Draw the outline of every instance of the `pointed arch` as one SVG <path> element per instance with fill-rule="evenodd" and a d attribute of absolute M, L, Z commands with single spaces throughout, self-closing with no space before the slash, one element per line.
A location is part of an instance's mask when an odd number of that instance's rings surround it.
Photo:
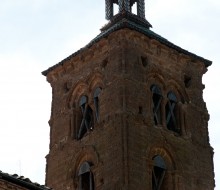
<path fill-rule="evenodd" d="M 160 74 L 155 72 L 153 73 L 148 74 L 147 79 L 148 77 L 147 82 L 147 86 L 149 86 L 149 87 L 154 84 L 160 86 L 162 94 L 164 94 L 164 93 L 166 90 L 166 85 L 165 80 L 162 74 Z"/>
<path fill-rule="evenodd" d="M 147 151 L 147 158 L 150 160 L 156 156 L 159 155 L 162 157 L 166 164 L 167 169 L 172 170 L 176 170 L 178 168 L 179 170 L 179 166 L 175 163 L 178 163 L 178 160 L 174 152 L 171 148 L 166 145 L 166 146 L 161 142 L 149 147 Z M 159 145 L 160 143 L 160 147 Z M 164 146 L 161 146 L 162 145 Z"/>
<path fill-rule="evenodd" d="M 148 188 L 153 190 L 157 189 L 176 189 L 178 186 L 178 176 L 183 170 L 182 171 L 182 166 L 180 162 L 172 148 L 168 145 L 166 144 L 165 146 L 164 142 L 157 142 L 148 148 L 147 153 L 147 158 L 150 163 L 148 166 L 148 171 L 150 175 L 151 173 L 151 184 Z"/>
<path fill-rule="evenodd" d="M 104 81 L 103 83 L 104 78 L 103 74 L 99 72 L 95 72 L 97 73 L 93 73 L 89 76 L 87 82 L 88 80 L 89 91 L 93 93 L 90 94 L 93 94 L 95 90 L 95 88 L 99 87 L 102 88 L 104 87 Z"/>
<path fill-rule="evenodd" d="M 186 89 L 182 87 L 174 80 L 172 79 L 167 81 L 166 93 L 169 93 L 169 91 L 173 91 L 176 95 L 178 100 L 179 101 L 183 103 L 185 102 L 189 102 L 189 97 L 186 92 L 185 90 Z"/>
<path fill-rule="evenodd" d="M 87 173 L 87 177 L 90 176 L 91 177 L 92 176 L 94 187 L 96 183 L 96 171 L 100 164 L 98 152 L 96 150 L 93 146 L 85 146 L 80 149 L 76 150 L 73 152 L 72 153 L 72 157 L 69 161 L 66 167 L 66 177 L 68 180 L 71 179 L 73 180 L 73 185 L 75 189 L 78 189 L 80 186 L 80 180 L 82 180 L 79 175 L 83 174 L 85 171 L 85 174 L 88 170 L 92 173 Z"/>
<path fill-rule="evenodd" d="M 78 106 L 78 104 L 77 104 L 79 100 L 79 98 L 83 95 L 88 94 L 88 84 L 82 81 L 79 81 L 79 82 L 75 84 L 71 93 L 69 96 L 68 100 L 67 100 L 68 102 L 67 103 L 69 108 L 72 108 L 74 106 Z"/>
<path fill-rule="evenodd" d="M 100 160 L 99 162 L 99 157 L 98 153 L 93 146 L 84 146 L 86 147 L 82 147 L 81 150 L 78 151 L 78 153 L 74 152 L 72 158 L 67 166 L 67 178 L 76 178 L 78 176 L 78 172 L 82 163 L 87 162 L 89 162 L 93 164 L 93 167 L 98 167 Z"/>

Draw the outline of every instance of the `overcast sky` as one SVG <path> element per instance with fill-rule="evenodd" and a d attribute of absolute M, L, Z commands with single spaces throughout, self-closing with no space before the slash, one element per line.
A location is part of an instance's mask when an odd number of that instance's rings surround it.
<path fill-rule="evenodd" d="M 49 141 L 49 130 L 48 121 L 50 117 L 51 93 L 51 88 L 45 77 L 40 72 L 57 63 L 87 44 L 99 33 L 99 29 L 106 23 L 105 14 L 104 0 L 61 0 L 0 0 L 0 76 L 0 125 L 1 129 L 0 138 L 0 170 L 12 174 L 16 173 L 30 178 L 32 181 L 44 184 L 45 170 L 45 157 L 48 153 Z M 146 18 L 153 26 L 152 30 L 185 49 L 198 55 L 213 61 L 213 64 L 204 76 L 203 81 L 206 87 L 204 91 L 204 96 L 210 115 L 209 128 L 210 140 L 215 152 L 215 163 L 216 185 L 220 187 L 220 163 L 216 161 L 220 159 L 220 111 L 219 107 L 220 87 L 219 81 L 220 63 L 220 42 L 219 38 L 220 32 L 220 0 L 146 0 Z"/>

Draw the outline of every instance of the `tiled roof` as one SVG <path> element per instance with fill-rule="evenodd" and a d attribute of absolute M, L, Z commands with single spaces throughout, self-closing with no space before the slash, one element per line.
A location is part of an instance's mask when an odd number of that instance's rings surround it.
<path fill-rule="evenodd" d="M 41 185 L 37 183 L 32 182 L 29 178 L 26 178 L 22 176 L 19 176 L 16 174 L 11 175 L 7 173 L 2 173 L 4 172 L 0 171 L 0 179 L 3 179 L 4 180 L 20 186 L 31 190 L 52 190 L 52 188 L 50 188 L 44 185 Z"/>
<path fill-rule="evenodd" d="M 152 39 L 154 39 L 167 46 L 179 52 L 180 53 L 190 56 L 193 58 L 200 60 L 204 63 L 207 68 L 209 66 L 213 63 L 209 60 L 205 59 L 182 48 L 172 43 L 166 39 L 149 29 L 151 26 L 149 22 L 145 20 L 145 21 L 136 18 L 136 16 L 132 16 L 130 12 L 130 14 L 126 13 L 126 14 L 122 13 L 118 15 L 105 26 L 101 29 L 102 32 L 96 37 L 87 45 L 63 60 L 57 64 L 53 66 L 42 72 L 42 74 L 46 76 L 48 73 L 57 67 L 61 65 L 67 60 L 68 60 L 77 55 L 85 49 L 90 47 L 95 43 L 106 37 L 112 33 L 116 31 L 121 29 L 128 28 L 139 32 L 143 34 Z"/>
<path fill-rule="evenodd" d="M 125 19 L 129 20 L 135 23 L 137 23 L 142 26 L 148 29 L 152 27 L 152 26 L 147 20 L 136 15 L 129 12 L 124 11 L 120 13 L 115 15 L 111 20 L 111 21 L 104 26 L 101 30 L 102 32 L 106 30 L 115 24 L 119 22 L 121 21 L 119 20 Z"/>

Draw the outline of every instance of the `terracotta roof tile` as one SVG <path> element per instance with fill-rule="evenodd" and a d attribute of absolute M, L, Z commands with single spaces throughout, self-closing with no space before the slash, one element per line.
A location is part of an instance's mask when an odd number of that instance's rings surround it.
<path fill-rule="evenodd" d="M 5 173 L 1 171 L 0 172 L 0 179 L 3 179 L 4 180 L 15 184 L 26 188 L 32 190 L 52 190 L 52 188 L 50 188 L 44 185 L 41 185 L 37 183 L 31 181 L 30 179 L 23 176 L 20 176 L 16 174 L 11 175 L 7 173 Z"/>

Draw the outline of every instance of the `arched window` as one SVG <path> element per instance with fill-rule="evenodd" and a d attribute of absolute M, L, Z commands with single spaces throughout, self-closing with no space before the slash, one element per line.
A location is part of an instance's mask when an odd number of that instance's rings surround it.
<path fill-rule="evenodd" d="M 152 97 L 153 103 L 153 107 L 154 121 L 155 125 L 161 124 L 162 123 L 161 114 L 161 107 L 162 97 L 163 99 L 162 94 L 160 88 L 156 85 L 152 85 L 151 87 L 151 91 L 153 95 Z"/>
<path fill-rule="evenodd" d="M 175 94 L 171 91 L 170 91 L 167 96 L 168 100 L 168 101 L 166 105 L 166 125 L 168 129 L 173 131 L 176 132 L 180 132 L 180 131 L 177 125 L 177 98 Z"/>
<path fill-rule="evenodd" d="M 101 92 L 101 88 L 98 87 L 98 89 L 97 87 L 94 93 L 94 103 L 95 109 L 96 121 L 100 120 L 99 119 L 99 105 L 100 107 L 99 102 L 99 96 Z"/>
<path fill-rule="evenodd" d="M 82 164 L 81 165 L 79 169 L 78 175 L 79 179 L 79 190 L 94 190 L 94 178 L 93 174 L 91 170 L 91 164 L 89 162 L 85 162 Z"/>
<path fill-rule="evenodd" d="M 80 126 L 78 132 L 77 139 L 81 139 L 86 133 L 93 129 L 93 112 L 91 108 L 88 104 L 88 97 L 86 96 L 82 96 L 80 100 L 79 105 L 81 109 L 82 114 L 82 118 Z"/>
<path fill-rule="evenodd" d="M 152 180 L 152 190 L 160 190 L 164 189 L 163 186 L 165 173 L 167 168 L 165 163 L 162 157 L 158 155 L 153 158 L 153 163 Z"/>

